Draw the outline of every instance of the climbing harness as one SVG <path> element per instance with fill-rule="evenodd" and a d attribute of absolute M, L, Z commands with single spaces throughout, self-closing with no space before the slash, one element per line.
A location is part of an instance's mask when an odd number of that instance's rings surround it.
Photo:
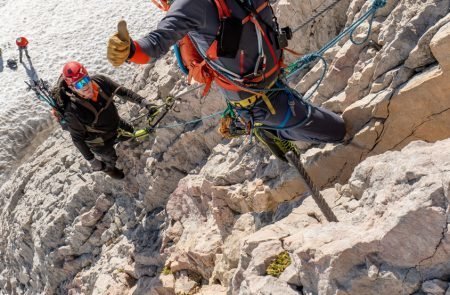
<path fill-rule="evenodd" d="M 283 65 L 281 56 L 277 56 L 275 46 L 283 49 L 292 35 L 290 29 L 286 28 L 279 29 L 277 21 L 274 16 L 275 29 L 262 20 L 259 14 L 268 8 L 272 9 L 268 1 L 264 1 L 259 7 L 255 8 L 248 3 L 241 0 L 233 1 L 249 14 L 245 18 L 239 19 L 233 16 L 225 0 L 214 0 L 220 22 L 216 38 L 207 50 L 201 50 L 189 33 L 174 46 L 174 52 L 181 70 L 188 75 L 188 82 L 194 80 L 205 85 L 203 97 L 209 92 L 213 81 L 224 89 L 232 91 L 244 91 L 262 98 L 270 105 L 270 101 L 266 97 L 258 88 L 256 91 L 250 90 L 247 86 L 256 84 L 278 75 Z M 252 73 L 244 75 L 243 70 L 245 59 L 245 50 L 239 50 L 242 30 L 244 25 L 249 23 L 254 25 L 258 49 L 258 58 Z M 234 58 L 239 55 L 241 71 L 240 75 L 230 71 L 215 61 L 219 58 L 224 57 Z M 265 24 L 268 31 L 272 32 L 278 41 L 271 41 L 270 37 L 260 24 Z M 268 57 L 269 55 L 273 63 L 269 67 Z M 264 53 L 264 43 L 269 51 Z"/>

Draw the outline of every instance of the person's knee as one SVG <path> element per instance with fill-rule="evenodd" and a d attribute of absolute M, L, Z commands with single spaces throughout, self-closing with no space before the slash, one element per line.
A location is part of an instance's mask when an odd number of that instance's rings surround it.
<path fill-rule="evenodd" d="M 118 158 L 115 150 L 113 146 L 107 145 L 109 146 L 105 146 L 101 149 L 92 150 L 97 156 L 101 158 L 103 162 L 109 166 L 114 166 Z"/>

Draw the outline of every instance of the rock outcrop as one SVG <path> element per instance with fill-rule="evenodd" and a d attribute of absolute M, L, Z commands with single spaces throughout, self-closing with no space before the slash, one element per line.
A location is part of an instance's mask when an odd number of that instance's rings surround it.
<path fill-rule="evenodd" d="M 292 289 L 302 290 L 303 294 L 338 294 L 342 292 L 350 294 L 410 294 L 420 291 L 433 294 L 443 294 L 448 287 L 448 275 L 450 271 L 450 259 L 448 250 L 450 246 L 449 215 L 450 177 L 448 148 L 450 139 L 434 144 L 428 144 L 420 141 L 410 144 L 400 152 L 388 152 L 379 156 L 370 157 L 356 168 L 348 184 L 324 191 L 340 222 L 324 224 L 313 220 L 300 222 L 298 215 L 307 216 L 310 203 L 305 202 L 284 219 L 274 223 L 243 239 L 238 269 L 232 280 L 234 294 L 270 294 L 272 288 L 278 288 L 271 293 L 292 292 Z M 268 262 L 284 249 L 291 253 L 292 263 L 278 280 L 265 274 Z"/>

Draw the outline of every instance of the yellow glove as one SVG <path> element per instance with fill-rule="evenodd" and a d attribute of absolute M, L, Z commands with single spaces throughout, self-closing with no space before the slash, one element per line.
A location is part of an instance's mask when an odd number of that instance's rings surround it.
<path fill-rule="evenodd" d="M 121 20 L 118 24 L 118 32 L 112 36 L 110 38 L 108 42 L 107 53 L 107 57 L 109 61 L 113 66 L 117 67 L 123 64 L 128 58 L 130 51 L 130 37 L 127 29 L 127 25 L 125 20 Z"/>

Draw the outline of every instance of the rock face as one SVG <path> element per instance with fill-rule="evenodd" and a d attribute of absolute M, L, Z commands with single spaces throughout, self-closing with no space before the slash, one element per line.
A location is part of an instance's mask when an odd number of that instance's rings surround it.
<path fill-rule="evenodd" d="M 449 218 L 450 161 L 449 153 L 450 139 L 433 145 L 422 142 L 414 142 L 400 152 L 389 152 L 379 156 L 369 158 L 356 168 L 348 184 L 325 190 L 323 194 L 332 206 L 340 223 L 326 223 L 311 198 L 301 198 L 278 207 L 275 212 L 243 214 L 224 206 L 222 196 L 211 182 L 197 176 L 190 176 L 184 179 L 168 201 L 167 210 L 171 225 L 165 234 L 167 242 L 163 242 L 163 249 L 170 254 L 165 263 L 173 271 L 188 270 L 212 282 L 219 282 L 233 294 L 298 294 L 302 291 L 306 294 L 333 294 L 341 292 L 352 294 L 410 294 L 425 288 L 439 288 L 431 280 L 437 277 L 445 281 L 450 270 L 448 249 L 450 245 Z M 273 258 L 283 251 L 289 251 L 293 262 L 278 279 L 267 275 L 266 270 Z M 422 287 L 422 281 L 431 281 Z M 248 170 L 258 170 L 250 166 Z"/>
<path fill-rule="evenodd" d="M 359 46 L 358 54 L 351 42 L 343 40 L 340 49 L 335 49 L 332 64 L 345 64 L 345 75 L 340 68 L 330 68 L 327 73 L 325 79 L 345 79 L 347 83 L 323 84 L 312 98 L 313 101 L 326 101 L 323 105 L 343 114 L 349 132 L 353 137 L 353 144 L 346 147 L 338 146 L 322 151 L 307 153 L 314 160 L 315 166 L 311 171 L 315 178 L 322 179 L 324 186 L 328 179 L 346 183 L 356 164 L 366 157 L 387 151 L 400 149 L 415 140 L 424 140 L 430 142 L 450 137 L 448 128 L 443 127 L 448 124 L 450 101 L 447 96 L 448 88 L 448 58 L 439 53 L 447 47 L 448 33 L 448 1 L 426 1 L 420 2 L 396 1 L 389 3 L 378 12 L 373 25 L 372 42 L 366 46 Z M 358 58 L 348 57 L 347 51 L 354 51 Z M 314 77 L 305 77 L 305 82 L 312 83 Z M 334 167 L 326 172 L 318 167 Z M 348 23 L 355 18 L 349 13 Z M 371 3 L 367 2 L 363 6 L 363 11 Z"/>
<path fill-rule="evenodd" d="M 421 289 L 425 292 L 435 294 L 444 294 L 449 284 L 441 280 L 447 280 L 450 269 L 449 195 L 450 187 L 449 153 L 450 139 L 433 145 L 422 142 L 416 142 L 409 145 L 400 152 L 389 152 L 382 155 L 369 158 L 356 168 L 348 184 L 336 189 L 329 189 L 326 194 L 333 194 L 335 212 L 340 222 L 325 224 L 313 223 L 299 224 L 298 219 L 291 215 L 280 221 L 268 226 L 244 240 L 238 269 L 232 281 L 235 293 L 246 294 L 265 293 L 261 280 L 267 284 L 274 279 L 266 276 L 264 267 L 257 268 L 261 263 L 284 249 L 290 252 L 293 260 L 292 265 L 300 280 L 290 282 L 306 294 L 337 294 L 341 293 L 356 294 L 411 294 Z M 299 214 L 306 213 L 303 205 L 292 211 Z M 285 284 L 286 290 L 291 290 L 286 285 L 289 282 L 279 278 L 276 283 Z M 293 271 L 286 269 L 286 274 Z"/>
<path fill-rule="evenodd" d="M 142 143 L 126 142 L 118 145 L 119 164 L 127 175 L 124 181 L 115 181 L 101 173 L 89 173 L 89 167 L 72 145 L 66 133 L 56 129 L 24 162 L 0 189 L 0 293 L 15 294 L 358 294 L 449 294 L 450 260 L 449 216 L 450 172 L 449 109 L 450 48 L 449 0 L 400 1 L 389 1 L 375 16 L 368 42 L 356 46 L 346 37 L 323 55 L 329 64 L 322 84 L 313 92 L 324 69 L 318 63 L 305 76 L 296 78 L 292 85 L 314 102 L 342 114 L 347 123 L 348 144 L 302 145 L 302 159 L 308 171 L 339 219 L 340 223 L 328 223 L 302 185 L 295 169 L 271 156 L 261 147 L 247 138 L 224 140 L 216 133 L 217 120 L 213 119 L 186 125 L 178 124 L 222 110 L 225 105 L 214 90 L 205 101 L 194 93 L 181 98 L 162 125 L 171 127 L 158 130 L 151 139 Z M 300 28 L 291 44 L 297 51 L 308 53 L 321 47 L 370 8 L 371 2 L 355 0 L 340 2 L 317 19 Z M 128 86 L 156 103 L 186 86 L 175 64 L 173 56 L 169 56 L 145 67 Z M 320 1 L 298 2 L 279 0 L 276 7 L 281 24 L 296 27 L 331 3 Z M 277 277 L 267 276 L 267 268 L 284 250 L 290 254 L 291 264 Z M 119 108 L 125 119 L 139 115 L 139 107 L 126 104 Z M 354 33 L 355 40 L 363 40 L 370 25 L 364 22 Z"/>
<path fill-rule="evenodd" d="M 14 167 L 26 162 L 31 154 L 50 134 L 55 126 L 45 107 L 38 105 L 30 111 L 30 105 L 20 103 L 17 107 L 6 112 L 2 113 L 0 120 L 0 142 L 8 141 L 9 145 L 2 145 L 0 152 L 0 186 L 6 182 L 14 171 Z M 15 126 L 17 121 L 24 123 L 13 129 L 5 126 Z"/>

